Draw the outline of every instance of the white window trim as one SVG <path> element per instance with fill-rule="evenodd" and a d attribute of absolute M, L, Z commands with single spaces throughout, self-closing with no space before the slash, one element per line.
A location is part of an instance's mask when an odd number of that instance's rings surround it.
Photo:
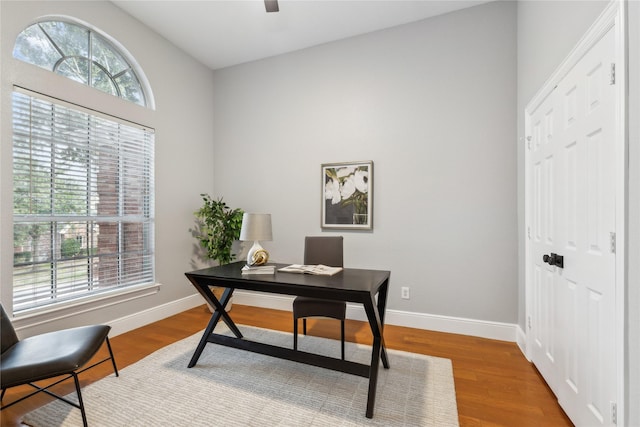
<path fill-rule="evenodd" d="M 65 319 L 75 317 L 82 314 L 157 294 L 160 291 L 161 283 L 149 283 L 108 291 L 98 295 L 88 296 L 52 305 L 23 310 L 15 314 L 12 318 L 12 323 L 17 331 Z"/>

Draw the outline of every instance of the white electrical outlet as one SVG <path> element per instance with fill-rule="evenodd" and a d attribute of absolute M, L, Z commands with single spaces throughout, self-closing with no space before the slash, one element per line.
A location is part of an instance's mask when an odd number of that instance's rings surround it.
<path fill-rule="evenodd" d="M 409 287 L 402 287 L 401 290 L 401 298 L 404 299 L 410 299 Z"/>

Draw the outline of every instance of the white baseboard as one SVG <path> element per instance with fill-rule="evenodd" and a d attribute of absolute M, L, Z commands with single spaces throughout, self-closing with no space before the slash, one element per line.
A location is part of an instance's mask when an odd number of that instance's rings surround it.
<path fill-rule="evenodd" d="M 525 357 L 528 361 L 532 361 L 531 360 L 528 355 L 526 334 L 520 326 L 521 325 L 517 325 L 516 334 L 517 332 L 516 341 L 516 342 L 521 351 Z"/>
<path fill-rule="evenodd" d="M 109 336 L 112 337 L 166 318 L 198 306 L 205 303 L 202 297 L 198 293 L 190 296 L 126 316 L 114 320 L 109 323 L 112 328 Z"/>
<path fill-rule="evenodd" d="M 516 342 L 518 338 L 517 325 L 513 324 L 477 320 L 394 310 L 387 309 L 385 323 L 392 325 L 474 336 L 512 342 Z M 234 303 L 267 308 L 290 311 L 292 305 L 293 297 L 268 294 L 262 294 L 243 291 L 235 291 L 233 299 Z M 356 320 L 367 321 L 364 309 L 360 306 L 348 304 L 347 309 L 347 318 Z"/>
<path fill-rule="evenodd" d="M 525 355 L 526 343 L 525 334 L 518 325 L 498 322 L 494 322 L 396 310 L 387 310 L 385 324 L 473 336 L 512 342 L 516 342 Z M 112 328 L 111 336 L 115 336 L 203 304 L 203 299 L 198 293 L 190 296 L 140 312 L 114 320 L 110 324 Z M 232 303 L 281 310 L 290 311 L 293 297 L 280 295 L 254 293 L 246 291 L 235 291 Z M 347 308 L 347 318 L 355 320 L 366 321 L 366 314 L 361 306 L 349 304 Z"/>
<path fill-rule="evenodd" d="M 465 335 L 504 341 L 514 342 L 516 338 L 515 325 L 511 324 L 496 322 L 454 317 L 421 313 L 408 312 L 396 310 L 387 310 L 385 322 L 387 324 L 449 333 Z M 362 320 L 366 320 L 364 310 L 361 310 L 363 316 Z"/>
<path fill-rule="evenodd" d="M 292 310 L 292 304 L 294 297 L 276 294 L 264 294 L 238 290 L 233 293 L 233 303 L 236 304 L 267 308 L 279 310 L 290 311 Z"/>

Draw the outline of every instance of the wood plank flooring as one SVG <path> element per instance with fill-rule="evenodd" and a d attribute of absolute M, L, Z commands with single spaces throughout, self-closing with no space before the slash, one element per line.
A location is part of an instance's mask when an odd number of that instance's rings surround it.
<path fill-rule="evenodd" d="M 558 404 L 554 396 L 536 370 L 524 357 L 515 343 L 387 325 L 384 334 L 387 348 L 452 359 L 460 425 L 464 427 L 486 426 L 553 427 L 573 426 Z M 200 306 L 160 321 L 115 337 L 111 341 L 119 369 L 134 363 L 155 351 L 167 345 L 203 330 L 211 315 L 206 306 Z M 234 304 L 231 313 L 235 323 L 292 332 L 291 312 L 245 306 Z M 41 395 L 30 398 L 2 412 L 1 427 L 20 426 L 24 414 L 50 401 L 49 397 Z M 339 325 L 337 321 L 329 319 L 316 320 L 311 318 L 308 322 L 308 334 L 339 339 Z M 371 335 L 367 323 L 348 320 L 346 324 L 346 340 L 362 343 L 371 343 Z M 83 386 L 113 373 L 109 364 L 104 364 L 82 374 L 81 379 Z M 9 402 L 29 391 L 29 387 L 17 387 L 7 391 L 4 401 Z M 72 380 L 53 388 L 59 393 L 66 394 L 74 391 Z M 91 402 L 85 400 L 85 405 L 90 408 Z"/>

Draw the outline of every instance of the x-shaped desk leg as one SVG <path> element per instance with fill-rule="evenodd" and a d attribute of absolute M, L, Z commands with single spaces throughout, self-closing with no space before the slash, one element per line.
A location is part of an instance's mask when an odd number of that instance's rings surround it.
<path fill-rule="evenodd" d="M 388 286 L 388 281 L 379 289 L 377 304 L 373 295 L 370 300 L 364 302 L 364 306 L 371 329 L 373 337 L 372 354 L 370 366 L 368 398 L 367 402 L 366 415 L 367 418 L 372 418 L 374 409 L 378 375 L 379 363 L 381 359 L 385 369 L 389 369 L 389 364 L 383 335 L 384 321 L 384 317 Z"/>
<path fill-rule="evenodd" d="M 226 311 L 225 309 L 233 293 L 234 289 L 232 288 L 226 288 L 222 296 L 220 302 L 215 296 L 208 285 L 201 286 L 194 283 L 201 294 L 215 309 L 200 341 L 188 365 L 189 368 L 193 367 L 197 362 L 208 341 L 209 336 L 212 334 L 217 324 L 221 318 L 237 338 L 243 338 L 242 334 Z"/>

